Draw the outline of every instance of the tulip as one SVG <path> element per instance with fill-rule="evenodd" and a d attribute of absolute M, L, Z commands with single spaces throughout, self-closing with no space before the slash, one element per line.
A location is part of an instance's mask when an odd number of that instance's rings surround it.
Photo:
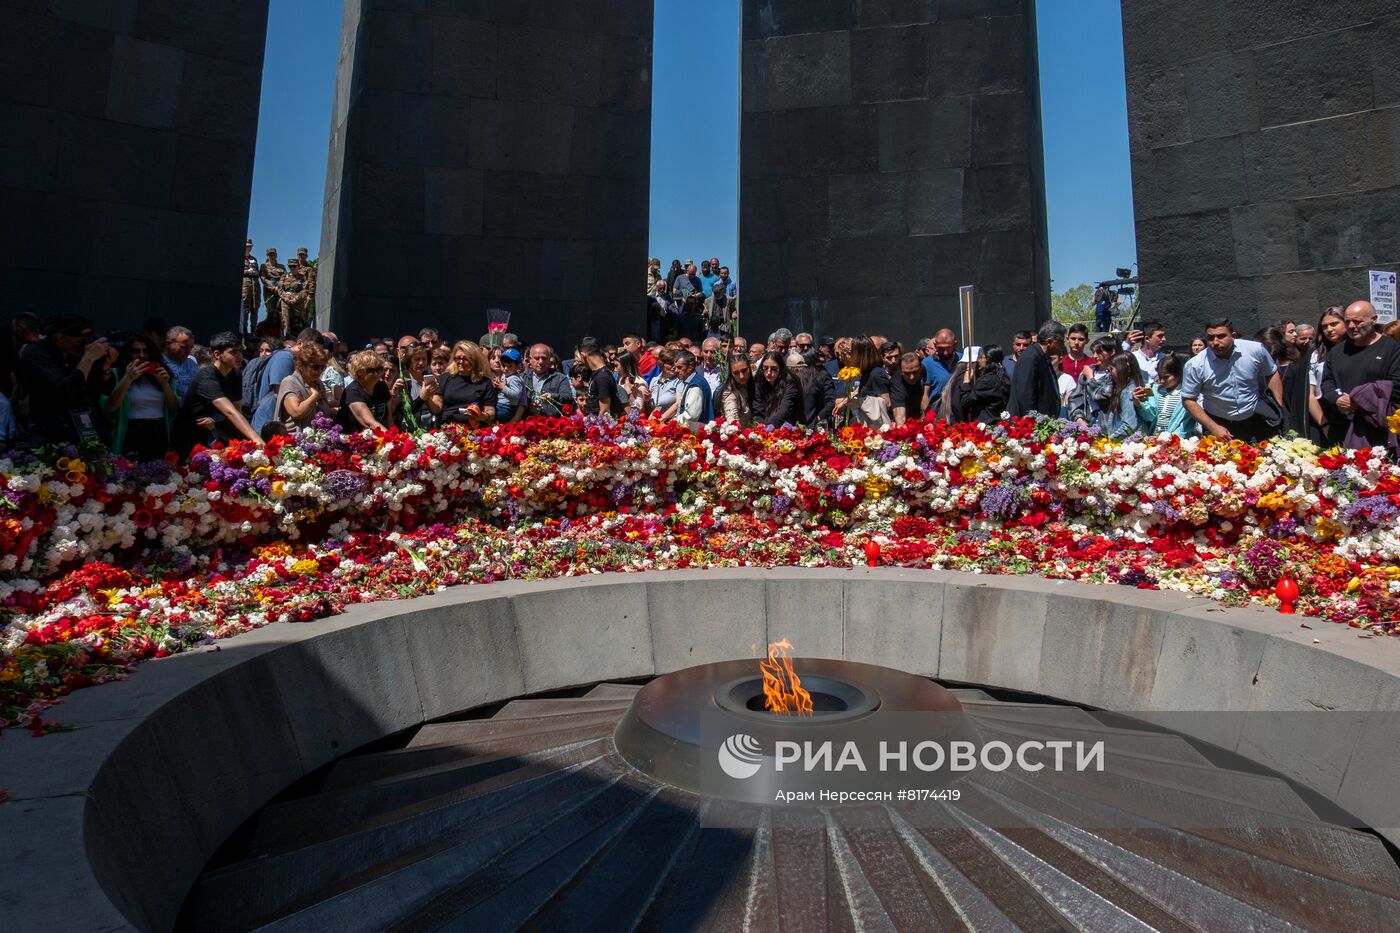
<path fill-rule="evenodd" d="M 1279 612 L 1283 614 L 1295 614 L 1295 605 L 1300 596 L 1300 590 L 1298 584 L 1290 578 L 1282 577 L 1275 586 L 1275 593 L 1280 602 Z"/>

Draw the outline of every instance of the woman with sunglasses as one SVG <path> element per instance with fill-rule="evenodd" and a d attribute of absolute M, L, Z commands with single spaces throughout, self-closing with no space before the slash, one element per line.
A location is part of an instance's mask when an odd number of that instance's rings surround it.
<path fill-rule="evenodd" d="M 279 383 L 274 419 L 289 427 L 305 428 L 309 426 L 318 412 L 334 418 L 336 413 L 327 397 L 327 391 L 322 378 L 328 364 L 329 353 L 321 345 L 307 342 L 300 345 L 293 353 L 294 372 Z"/>
<path fill-rule="evenodd" d="M 495 422 L 499 393 L 491 378 L 490 365 L 486 354 L 478 344 L 470 341 L 459 341 L 452 347 L 452 361 L 442 382 L 431 389 L 425 386 L 424 395 L 428 408 L 438 415 L 443 423 L 465 424 L 475 428 Z"/>
<path fill-rule="evenodd" d="M 353 354 L 349 361 L 349 372 L 352 378 L 345 388 L 337 421 L 347 433 L 358 433 L 366 428 L 382 432 L 390 425 L 399 402 L 398 379 L 394 378 L 394 385 L 385 385 L 385 376 L 389 368 L 375 350 L 363 350 Z"/>

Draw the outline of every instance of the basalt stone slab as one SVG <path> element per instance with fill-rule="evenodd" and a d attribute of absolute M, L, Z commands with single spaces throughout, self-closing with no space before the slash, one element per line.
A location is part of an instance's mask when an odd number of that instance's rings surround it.
<path fill-rule="evenodd" d="M 880 331 L 910 342 L 956 317 L 958 287 L 974 284 L 982 295 L 1025 291 L 1032 300 L 999 305 L 1017 318 L 1005 330 L 1032 327 L 1047 314 L 1048 279 L 1032 11 L 1023 2 L 934 3 L 927 0 L 869 0 L 795 3 L 790 0 L 745 0 L 743 7 L 740 250 L 747 336 L 781 327 L 837 333 Z"/>
<path fill-rule="evenodd" d="M 1151 0 L 1124 0 L 1122 6 L 1126 52 L 1130 139 L 1142 293 L 1153 318 L 1199 324 L 1202 314 L 1191 303 L 1205 299 L 1219 308 L 1228 294 L 1236 326 L 1246 333 L 1285 314 L 1315 317 L 1316 308 L 1366 297 L 1366 269 L 1400 261 L 1400 232 L 1389 218 L 1400 183 L 1394 103 L 1400 96 L 1393 55 L 1384 51 L 1400 33 L 1400 8 L 1383 0 L 1312 0 L 1155 3 Z M 1233 236 L 1221 237 L 1212 225 L 1195 244 L 1174 246 L 1169 241 L 1191 227 L 1190 217 L 1229 209 Z"/>
<path fill-rule="evenodd" d="M 208 307 L 209 295 L 236 295 L 240 274 L 237 262 L 245 232 L 260 93 L 267 1 L 207 0 L 194 16 L 188 5 L 164 0 L 122 0 L 97 4 L 66 1 L 6 3 L 0 11 L 0 125 L 6 142 L 0 155 L 0 185 L 42 193 L 43 206 L 58 212 L 45 218 L 18 212 L 25 200 L 6 191 L 3 208 L 7 217 L 23 217 L 27 244 L 0 257 L 0 274 L 14 285 L 8 296 L 16 309 L 71 310 L 90 316 L 101 330 L 134 326 L 158 311 L 150 305 L 151 295 L 165 295 L 175 306 Z M 63 266 L 60 275 L 47 274 L 41 242 L 52 239 Z M 126 241 L 96 234 L 118 216 Z M 164 262 L 121 263 L 124 257 L 162 255 Z M 236 322 L 230 297 L 225 327 Z M 175 262 L 176 245 L 185 265 Z"/>
<path fill-rule="evenodd" d="M 519 328 L 569 346 L 585 333 L 612 334 L 641 329 L 645 304 L 635 299 L 635 266 L 644 258 L 649 195 L 652 6 L 639 0 L 615 3 L 542 0 L 526 4 L 489 0 L 349 0 L 344 24 L 321 252 L 327 258 L 318 293 L 317 322 L 352 337 L 385 328 L 418 328 L 421 307 L 384 310 L 384 277 L 367 258 L 380 250 L 431 256 L 416 268 L 411 293 L 433 301 L 438 327 L 461 336 L 482 332 L 486 307 L 505 308 Z M 366 162 L 404 180 L 405 198 L 374 194 L 344 181 L 359 177 Z M 634 256 L 614 247 L 620 243 L 637 243 Z"/>

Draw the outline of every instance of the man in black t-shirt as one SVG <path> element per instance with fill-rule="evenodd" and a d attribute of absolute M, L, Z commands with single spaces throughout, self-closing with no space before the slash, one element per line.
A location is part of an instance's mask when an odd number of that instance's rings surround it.
<path fill-rule="evenodd" d="M 903 354 L 899 361 L 899 376 L 891 382 L 890 397 L 895 425 L 902 425 L 908 420 L 920 420 L 927 409 L 929 395 L 924 367 L 918 355 L 912 352 Z"/>
<path fill-rule="evenodd" d="M 1351 396 L 1358 388 L 1380 382 L 1390 382 L 1389 402 L 1384 406 L 1388 414 L 1400 409 L 1400 343 L 1384 335 L 1378 330 L 1376 313 L 1370 302 L 1358 301 L 1347 307 L 1344 317 L 1349 338 L 1328 351 L 1319 388 L 1321 404 L 1328 410 L 1329 440 L 1332 444 L 1351 446 L 1383 446 L 1387 441 L 1389 432 L 1382 418 L 1379 424 L 1372 422 Z"/>
<path fill-rule="evenodd" d="M 583 349 L 584 359 L 589 370 L 588 384 L 588 393 L 584 411 L 586 415 L 610 414 L 615 416 L 621 413 L 621 407 L 618 403 L 617 394 L 617 381 L 600 349 L 595 345 L 588 345 Z"/>
<path fill-rule="evenodd" d="M 240 338 L 231 332 L 215 334 L 210 343 L 213 359 L 212 364 L 201 367 L 191 383 L 173 426 L 174 449 L 184 460 L 196 444 L 210 445 L 217 440 L 225 441 L 247 439 L 263 447 L 263 441 L 241 412 L 242 384 L 241 374 L 242 348 Z"/>

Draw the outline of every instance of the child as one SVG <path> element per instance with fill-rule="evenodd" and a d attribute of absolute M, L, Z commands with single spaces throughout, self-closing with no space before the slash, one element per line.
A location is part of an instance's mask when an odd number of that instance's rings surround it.
<path fill-rule="evenodd" d="M 1180 354 L 1169 354 L 1159 362 L 1157 381 L 1153 388 L 1153 394 L 1138 407 L 1146 431 L 1155 434 L 1167 433 L 1183 438 L 1200 434 L 1200 426 L 1189 414 L 1181 403 L 1180 389 L 1185 358 Z"/>

